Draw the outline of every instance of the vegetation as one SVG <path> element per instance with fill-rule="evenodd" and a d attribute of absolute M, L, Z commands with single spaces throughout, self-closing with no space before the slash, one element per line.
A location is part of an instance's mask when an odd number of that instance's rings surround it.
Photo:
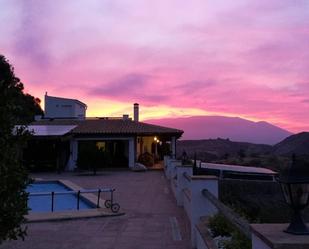
<path fill-rule="evenodd" d="M 147 152 L 145 152 L 139 156 L 138 161 L 140 163 L 148 167 L 150 167 L 154 165 L 154 159 L 153 155 Z"/>
<path fill-rule="evenodd" d="M 29 95 L 23 93 L 24 86 L 15 75 L 13 67 L 9 63 L 4 56 L 0 55 L 0 154 L 0 239 L 0 243 L 5 240 L 10 239 L 24 238 L 26 234 L 26 227 L 22 225 L 25 220 L 24 215 L 28 213 L 27 202 L 27 194 L 25 190 L 30 181 L 27 173 L 21 163 L 21 159 L 22 149 L 26 142 L 30 134 L 25 131 L 25 127 L 13 128 L 18 124 L 26 124 L 32 120 L 34 115 L 43 113 L 39 106 L 39 100 Z"/>
<path fill-rule="evenodd" d="M 213 237 L 222 236 L 230 236 L 230 235 L 234 229 L 232 225 L 222 214 L 219 213 L 209 218 L 209 226 L 211 230 Z"/>
<path fill-rule="evenodd" d="M 290 162 L 291 156 L 294 152 L 299 157 L 300 157 L 304 160 L 309 162 L 309 133 L 298 133 L 300 134 L 293 135 L 287 138 L 283 141 L 273 146 L 268 145 L 239 142 L 234 142 L 227 139 L 223 139 L 191 140 L 178 141 L 177 148 L 177 154 L 181 157 L 182 152 L 186 151 L 189 158 L 193 158 L 195 153 L 197 159 L 206 162 L 218 163 L 236 165 L 262 167 L 268 168 L 278 172 L 285 168 Z"/>
<path fill-rule="evenodd" d="M 230 249 L 250 249 L 251 247 L 251 241 L 247 238 L 230 223 L 222 214 L 219 213 L 209 218 L 209 227 L 214 238 L 215 237 L 220 236 L 225 237 L 229 237 L 232 239 L 228 240 L 223 240 L 221 244 L 220 242 L 221 248 Z"/>
<path fill-rule="evenodd" d="M 291 210 L 285 202 L 280 188 L 279 183 L 262 181 L 228 180 L 226 179 L 219 182 L 219 198 L 221 202 L 230 207 L 235 211 L 246 219 L 251 223 L 288 223 L 290 220 L 290 214 Z M 304 211 L 304 217 L 306 221 L 309 221 L 309 206 Z"/>

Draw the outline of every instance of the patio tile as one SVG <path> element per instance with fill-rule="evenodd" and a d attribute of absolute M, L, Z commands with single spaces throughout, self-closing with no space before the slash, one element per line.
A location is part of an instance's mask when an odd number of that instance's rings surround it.
<path fill-rule="evenodd" d="M 176 202 L 161 171 L 150 171 L 140 174 L 127 171 L 110 171 L 98 176 L 78 176 L 71 173 L 65 173 L 60 175 L 54 174 L 36 174 L 36 177 L 47 179 L 63 179 L 72 181 L 72 182 L 85 188 L 112 187 L 116 188 L 115 196 L 115 200 L 121 205 L 121 209 L 127 213 L 123 216 L 47 222 L 37 223 L 28 223 L 28 235 L 25 241 L 20 240 L 16 241 L 6 242 L 0 246 L 0 249 L 60 249 L 64 248 L 85 249 L 171 249 L 190 249 L 190 228 L 189 223 L 183 209 L 176 206 Z M 170 217 L 176 217 L 178 221 L 182 240 L 178 241 L 173 241 L 172 230 L 169 220 Z"/>

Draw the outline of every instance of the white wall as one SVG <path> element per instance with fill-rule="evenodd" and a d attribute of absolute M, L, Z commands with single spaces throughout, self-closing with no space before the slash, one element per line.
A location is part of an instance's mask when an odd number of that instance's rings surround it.
<path fill-rule="evenodd" d="M 270 247 L 263 241 L 253 233 L 252 234 L 252 249 L 271 249 L 271 247 Z"/>
<path fill-rule="evenodd" d="M 82 105 L 78 103 L 75 103 L 74 117 L 77 117 L 81 119 L 84 119 L 86 115 L 86 110 L 85 106 Z"/>
<path fill-rule="evenodd" d="M 81 119 L 85 118 L 86 114 L 86 106 L 84 106 L 76 100 L 72 99 L 61 98 L 49 96 L 45 95 L 45 117 L 48 118 L 81 118 Z"/>
<path fill-rule="evenodd" d="M 209 199 L 204 197 L 201 190 L 207 189 L 214 197 L 218 198 L 218 178 L 214 176 L 192 176 L 192 168 L 182 166 L 181 161 L 172 159 L 169 155 L 164 158 L 165 174 L 168 180 L 170 180 L 171 186 L 176 199 L 179 206 L 183 206 L 190 221 L 191 225 L 191 242 L 192 248 L 203 249 L 213 248 L 212 246 L 207 244 L 205 238 L 201 234 L 198 225 L 201 221 L 200 218 L 212 216 L 218 212 L 217 208 L 214 205 Z M 276 248 L 273 246 L 269 246 L 267 242 L 252 232 L 252 249 L 267 249 Z M 290 240 L 291 244 L 296 245 L 295 239 L 299 238 L 296 236 L 295 238 Z M 281 238 L 283 233 L 280 229 L 280 234 Z M 177 178 L 174 177 L 176 173 Z M 261 233 L 260 236 L 264 236 Z"/>

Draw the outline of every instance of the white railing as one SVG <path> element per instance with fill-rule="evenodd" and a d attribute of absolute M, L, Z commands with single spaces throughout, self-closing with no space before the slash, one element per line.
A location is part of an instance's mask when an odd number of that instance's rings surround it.
<path fill-rule="evenodd" d="M 252 243 L 252 249 L 270 249 L 269 245 L 264 244 L 259 240 L 257 245 L 255 237 L 251 233 L 250 227 L 249 223 L 238 215 L 232 210 L 218 200 L 218 177 L 209 175 L 199 176 L 193 176 L 192 167 L 181 165 L 181 161 L 167 158 L 166 157 L 165 174 L 170 181 L 173 192 L 177 201 L 177 205 L 184 207 L 191 224 L 191 240 L 192 248 L 202 249 L 207 249 L 214 248 L 205 241 L 205 237 L 202 233 L 202 229 L 200 229 L 201 219 L 205 217 L 209 217 L 219 212 L 221 213 L 236 226 L 237 229 L 244 233 L 246 237 L 250 238 L 253 236 Z"/>
<path fill-rule="evenodd" d="M 120 210 L 120 206 L 119 204 L 114 202 L 114 193 L 115 189 L 109 188 L 99 188 L 97 189 L 83 189 L 75 191 L 75 190 L 60 191 L 40 192 L 33 192 L 29 193 L 29 197 L 33 197 L 34 198 L 38 196 L 50 196 L 51 200 L 51 207 L 49 211 L 54 212 L 55 201 L 55 197 L 61 195 L 76 195 L 76 210 L 80 210 L 80 202 L 83 194 L 92 193 L 97 193 L 97 200 L 96 207 L 99 208 L 101 207 L 100 202 L 101 193 L 110 193 L 110 199 L 106 200 L 105 201 L 104 203 L 105 207 L 111 209 L 112 213 L 116 213 Z"/>

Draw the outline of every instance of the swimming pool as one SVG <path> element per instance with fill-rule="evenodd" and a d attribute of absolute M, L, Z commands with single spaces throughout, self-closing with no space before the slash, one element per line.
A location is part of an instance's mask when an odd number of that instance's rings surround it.
<path fill-rule="evenodd" d="M 30 208 L 30 212 L 50 212 L 52 205 L 52 199 L 51 192 L 55 192 L 54 196 L 53 211 L 77 210 L 77 204 L 78 200 L 77 198 L 77 194 L 73 193 L 69 194 L 67 193 L 72 190 L 70 189 L 63 184 L 57 181 L 47 181 L 49 182 L 43 181 L 45 182 L 36 182 L 32 184 L 27 187 L 27 192 L 30 193 L 28 200 L 28 207 Z M 79 209 L 88 209 L 95 208 L 95 205 L 91 203 L 84 198 L 80 196 L 79 205 Z M 47 195 L 41 195 L 41 193 L 47 193 Z"/>

